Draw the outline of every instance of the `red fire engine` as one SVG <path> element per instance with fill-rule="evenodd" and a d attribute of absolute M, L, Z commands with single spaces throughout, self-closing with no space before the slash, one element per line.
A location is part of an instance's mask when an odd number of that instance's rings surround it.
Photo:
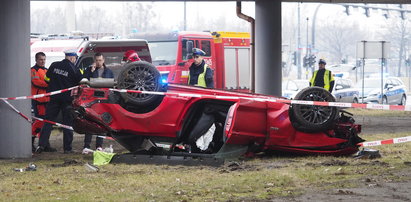
<path fill-rule="evenodd" d="M 215 88 L 235 90 L 246 90 L 250 89 L 250 37 L 249 33 L 241 32 L 193 32 L 181 31 L 183 32 L 159 33 L 141 33 L 133 35 L 132 38 L 139 38 L 148 40 L 149 46 L 153 61 L 152 61 L 159 71 L 169 73 L 168 78 L 168 83 L 187 84 L 190 62 L 189 48 L 199 48 L 206 52 L 205 60 L 211 67 L 214 71 Z M 192 43 L 192 47 L 188 44 Z"/>

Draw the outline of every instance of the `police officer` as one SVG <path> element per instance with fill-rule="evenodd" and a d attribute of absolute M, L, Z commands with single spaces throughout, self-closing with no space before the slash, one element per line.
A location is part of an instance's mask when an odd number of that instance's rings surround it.
<path fill-rule="evenodd" d="M 47 92 L 55 91 L 72 87 L 77 85 L 82 78 L 82 75 L 79 69 L 75 67 L 75 63 L 77 59 L 77 55 L 75 50 L 65 51 L 65 58 L 61 61 L 52 63 L 49 69 L 46 74 L 45 79 L 47 81 L 49 81 Z M 71 126 L 73 121 L 70 114 L 70 110 L 73 98 L 70 96 L 70 92 L 66 92 L 54 95 L 50 98 L 50 102 L 47 104 L 45 117 L 47 121 L 48 120 L 55 121 L 58 115 L 59 111 L 62 111 L 63 119 L 63 124 Z M 41 131 L 39 141 L 39 145 L 36 149 L 36 153 L 47 152 L 54 152 L 57 150 L 51 147 L 49 143 L 49 139 L 52 127 L 51 123 L 45 123 Z M 73 132 L 67 129 L 63 129 L 63 143 L 64 153 L 72 153 L 72 148 Z"/>
<path fill-rule="evenodd" d="M 213 74 L 213 70 L 207 65 L 203 59 L 203 57 L 206 53 L 202 50 L 197 48 L 194 48 L 192 53 L 194 60 L 189 69 L 189 73 L 188 82 L 189 85 L 202 86 L 200 87 L 214 88 Z"/>
<path fill-rule="evenodd" d="M 321 87 L 327 90 L 331 93 L 334 86 L 334 78 L 331 71 L 326 69 L 325 70 L 326 61 L 322 59 L 320 59 L 318 65 L 319 63 L 319 69 L 315 71 L 314 72 L 312 77 L 310 80 L 310 86 L 316 86 Z"/>

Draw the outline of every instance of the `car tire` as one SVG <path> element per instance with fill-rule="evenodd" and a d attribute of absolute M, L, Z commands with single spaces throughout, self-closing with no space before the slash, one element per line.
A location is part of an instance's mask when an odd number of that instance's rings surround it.
<path fill-rule="evenodd" d="M 352 102 L 353 103 L 359 103 L 358 98 L 355 97 Z"/>
<path fill-rule="evenodd" d="M 294 128 L 300 131 L 310 133 L 325 131 L 329 129 L 334 126 L 335 121 L 338 117 L 339 108 L 333 107 L 329 107 L 309 105 L 293 104 L 290 107 L 289 112 L 290 120 Z M 317 87 L 309 87 L 300 91 L 295 97 L 296 100 L 316 101 L 331 102 L 335 102 L 335 97 L 329 92 L 323 88 Z"/>
<path fill-rule="evenodd" d="M 161 77 L 159 72 L 153 64 L 143 61 L 137 61 L 125 65 L 123 69 L 119 74 L 117 84 L 117 88 L 122 89 L 159 92 L 157 91 L 165 91 L 165 87 L 163 89 L 160 81 Z M 145 107 L 150 105 L 153 103 L 157 103 L 165 96 L 159 95 L 150 94 L 134 93 L 121 93 L 121 97 L 122 97 L 125 103 L 133 105 L 137 107 Z"/>
<path fill-rule="evenodd" d="M 388 100 L 386 96 L 384 96 L 382 100 L 382 104 L 388 104 Z"/>
<path fill-rule="evenodd" d="M 405 106 L 406 104 L 406 97 L 404 94 L 401 99 L 401 101 L 400 105 L 401 105 Z"/>

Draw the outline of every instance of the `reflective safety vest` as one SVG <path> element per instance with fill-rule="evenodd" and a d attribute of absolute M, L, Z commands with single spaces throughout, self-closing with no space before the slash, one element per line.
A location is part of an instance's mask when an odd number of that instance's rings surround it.
<path fill-rule="evenodd" d="M 31 70 L 31 94 L 34 95 L 38 94 L 42 94 L 46 93 L 46 89 L 48 85 L 49 84 L 45 81 L 45 77 L 47 70 L 46 68 L 38 68 L 36 71 L 36 68 L 32 67 Z M 48 97 L 43 97 L 41 98 L 35 98 L 36 101 L 43 103 L 48 102 L 50 98 Z"/>
<path fill-rule="evenodd" d="M 206 71 L 208 67 L 208 65 L 206 64 L 204 64 L 204 70 L 200 75 L 199 73 L 197 84 L 197 86 L 200 86 L 205 88 L 207 87 L 205 79 Z M 188 83 L 190 86 L 190 75 L 189 73 L 188 79 Z"/>
<path fill-rule="evenodd" d="M 325 70 L 324 75 L 324 84 L 323 88 L 327 90 L 328 92 L 330 89 L 330 82 L 333 81 L 334 81 L 334 79 L 333 75 L 330 75 L 330 74 L 332 73 L 328 70 Z M 315 82 L 318 71 L 317 69 L 315 72 L 314 70 L 314 74 L 310 81 L 312 87 L 315 86 Z M 331 80 L 330 77 L 331 76 Z"/>

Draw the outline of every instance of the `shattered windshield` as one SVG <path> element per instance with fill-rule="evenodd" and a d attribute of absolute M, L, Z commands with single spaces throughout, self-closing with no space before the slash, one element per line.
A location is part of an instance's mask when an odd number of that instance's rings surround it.
<path fill-rule="evenodd" d="M 176 61 L 177 55 L 177 46 L 178 42 L 176 41 L 163 41 L 159 42 L 149 42 L 149 46 L 152 58 L 152 62 L 155 66 L 174 65 Z"/>

